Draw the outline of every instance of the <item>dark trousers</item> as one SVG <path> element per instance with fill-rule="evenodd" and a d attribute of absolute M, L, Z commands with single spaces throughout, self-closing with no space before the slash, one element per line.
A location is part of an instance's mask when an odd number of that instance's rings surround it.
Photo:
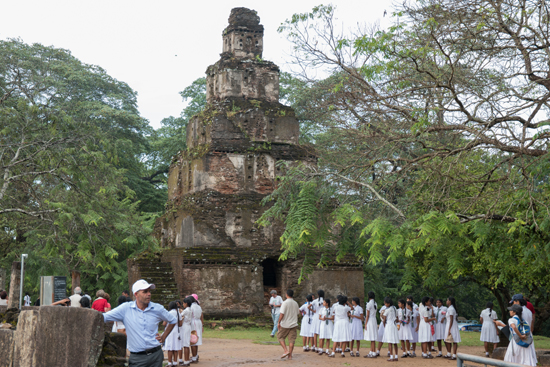
<path fill-rule="evenodd" d="M 161 348 L 159 350 L 149 355 L 143 354 L 137 354 L 131 353 L 129 360 L 129 367 L 162 367 L 164 358 L 164 354 Z"/>

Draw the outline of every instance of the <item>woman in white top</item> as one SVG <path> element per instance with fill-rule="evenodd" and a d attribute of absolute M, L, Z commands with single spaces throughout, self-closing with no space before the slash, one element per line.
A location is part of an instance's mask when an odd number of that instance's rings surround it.
<path fill-rule="evenodd" d="M 399 338 L 398 331 L 396 323 L 398 322 L 397 317 L 397 311 L 390 297 L 385 297 L 384 302 L 386 309 L 384 313 L 384 331 L 383 342 L 388 344 L 388 348 L 390 356 L 389 361 L 398 360 L 398 350 Z"/>
<path fill-rule="evenodd" d="M 422 352 L 422 357 L 430 359 L 433 358 L 429 349 L 429 344 L 432 339 L 431 326 L 432 328 L 431 322 L 436 319 L 432 315 L 431 305 L 429 297 L 423 297 L 422 300 L 421 305 L 419 308 L 420 318 L 420 322 L 418 328 L 418 340 L 421 344 Z"/>
<path fill-rule="evenodd" d="M 168 358 L 168 362 L 167 366 L 177 366 L 178 351 L 182 348 L 181 340 L 181 336 L 179 332 L 179 328 L 182 324 L 179 313 L 177 309 L 177 305 L 175 301 L 171 301 L 168 306 L 168 312 L 172 315 L 176 317 L 178 321 L 177 327 L 166 337 L 164 346 L 164 350 L 167 351 Z M 166 321 L 162 324 L 166 327 Z"/>
<path fill-rule="evenodd" d="M 512 336 L 506 353 L 503 361 L 529 366 L 537 366 L 537 360 L 536 355 L 533 355 L 530 349 L 518 345 Z M 518 325 L 523 318 L 522 316 L 523 310 L 521 306 L 515 304 L 507 308 L 510 312 L 510 318 L 508 321 L 510 328 L 511 336 L 515 335 L 519 335 L 520 339 L 525 340 L 526 336 L 521 335 L 518 330 Z M 494 320 L 494 323 L 499 326 L 505 327 L 506 325 L 499 321 Z"/>
<path fill-rule="evenodd" d="M 182 322 L 181 335 L 181 342 L 184 352 L 184 359 L 183 363 L 185 367 L 190 365 L 190 340 L 192 328 L 192 313 L 191 306 L 194 302 L 192 297 L 188 296 L 183 301 L 182 305 L 184 309 L 182 313 Z"/>
<path fill-rule="evenodd" d="M 410 342 L 412 339 L 412 334 L 410 328 L 410 323 L 411 313 L 406 307 L 406 302 L 402 299 L 398 301 L 398 312 L 399 328 L 398 332 L 401 345 L 403 353 L 402 358 L 408 357 L 410 354 Z"/>
<path fill-rule="evenodd" d="M 337 346 L 342 351 L 340 356 L 345 357 L 344 351 L 347 345 L 347 342 L 351 340 L 350 326 L 349 319 L 351 308 L 347 304 L 347 296 L 339 296 L 338 301 L 334 309 L 334 327 L 332 341 L 333 339 L 333 352 L 328 356 L 334 357 Z"/>
<path fill-rule="evenodd" d="M 319 344 L 318 339 L 320 332 L 320 328 L 321 322 L 319 317 L 324 308 L 324 297 L 325 295 L 323 290 L 318 290 L 317 293 L 318 297 L 315 301 L 314 299 L 315 307 L 313 335 L 314 352 L 315 351 L 323 353 L 323 348 L 318 348 Z"/>
<path fill-rule="evenodd" d="M 376 356 L 380 356 L 380 351 L 383 345 L 383 338 L 385 330 L 384 317 L 386 317 L 384 315 L 386 308 L 385 304 L 380 308 L 379 312 L 381 321 L 378 328 L 378 342 L 379 340 Z"/>
<path fill-rule="evenodd" d="M 435 357 L 442 357 L 442 342 L 445 338 L 445 318 L 447 307 L 443 306 L 443 302 L 441 299 L 437 299 L 436 303 L 435 314 L 435 318 L 436 318 L 434 327 L 435 329 L 435 339 L 437 343 L 439 354 Z"/>
<path fill-rule="evenodd" d="M 368 294 L 368 302 L 366 306 L 366 320 L 365 325 L 364 338 L 366 341 L 370 341 L 370 350 L 369 354 L 364 356 L 366 358 L 372 358 L 376 356 L 376 342 L 378 339 L 378 331 L 376 315 L 377 309 L 377 305 L 375 301 L 375 294 L 371 290 Z"/>
<path fill-rule="evenodd" d="M 488 358 L 489 352 L 488 347 L 490 343 L 494 344 L 494 349 L 497 349 L 497 344 L 501 341 L 498 335 L 499 329 L 495 325 L 494 320 L 498 319 L 496 312 L 493 309 L 494 304 L 491 302 L 486 303 L 486 309 L 483 310 L 480 315 L 480 321 L 482 324 L 480 340 L 484 342 L 485 353 Z"/>
<path fill-rule="evenodd" d="M 460 332 L 458 327 L 457 318 L 458 313 L 456 307 L 456 301 L 454 297 L 448 297 L 447 301 L 446 324 L 445 334 L 446 336 L 445 341 L 447 352 L 445 358 L 449 358 L 456 361 L 456 356 L 458 344 L 461 342 Z M 451 349 L 453 346 L 453 353 L 451 357 Z M 447 342 L 452 338 L 453 343 Z"/>
<path fill-rule="evenodd" d="M 323 350 L 325 339 L 326 341 L 326 354 L 329 355 L 330 353 L 330 341 L 333 335 L 333 324 L 334 316 L 332 312 L 331 303 L 329 299 L 323 300 L 323 308 L 319 311 L 320 327 L 319 336 L 320 348 L 319 355 L 323 355 Z"/>
<path fill-rule="evenodd" d="M 191 321 L 192 331 L 196 332 L 198 339 L 197 343 L 191 345 L 191 354 L 192 352 L 191 362 L 195 362 L 199 360 L 198 351 L 198 346 L 202 345 L 203 323 L 203 316 L 202 309 L 198 302 L 198 296 L 192 294 L 191 298 L 194 300 L 190 306 L 192 315 L 192 323 Z"/>
<path fill-rule="evenodd" d="M 310 350 L 309 345 L 310 341 L 313 346 L 313 339 L 314 333 L 313 326 L 314 328 L 313 320 L 314 316 L 313 294 L 306 295 L 306 302 L 301 306 L 299 310 L 301 311 L 302 317 L 300 335 L 303 339 L 303 350 L 306 352 Z"/>
<path fill-rule="evenodd" d="M 352 357 L 356 356 L 359 357 L 360 342 L 363 337 L 363 327 L 362 323 L 363 319 L 363 310 L 360 304 L 360 299 L 357 297 L 352 297 L 352 309 L 350 313 L 351 333 L 351 337 L 350 356 Z M 354 356 L 353 348 L 354 340 L 357 344 L 357 350 Z"/>

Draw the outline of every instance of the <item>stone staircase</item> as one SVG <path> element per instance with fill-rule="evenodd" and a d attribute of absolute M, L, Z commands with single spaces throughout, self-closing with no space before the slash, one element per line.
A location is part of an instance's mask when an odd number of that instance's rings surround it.
<path fill-rule="evenodd" d="M 166 262 L 150 262 L 145 261 L 139 263 L 140 268 L 141 277 L 147 281 L 147 282 L 155 284 L 156 288 L 152 293 L 152 297 L 151 298 L 153 302 L 159 303 L 166 307 L 168 306 L 169 302 L 177 300 L 180 298 L 173 270 L 171 264 Z"/>

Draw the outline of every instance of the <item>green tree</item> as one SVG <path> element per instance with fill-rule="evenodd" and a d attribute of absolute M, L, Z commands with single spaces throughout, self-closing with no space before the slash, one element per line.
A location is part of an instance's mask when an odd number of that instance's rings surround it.
<path fill-rule="evenodd" d="M 408 292 L 420 282 L 425 289 L 441 289 L 449 285 L 471 282 L 491 292 L 503 310 L 512 292 L 520 290 L 529 295 L 538 310 L 548 317 L 550 308 L 547 286 L 550 280 L 547 272 L 549 247 L 548 152 L 550 97 L 548 53 L 550 38 L 548 28 L 548 4 L 543 1 L 463 1 L 435 0 L 402 5 L 395 9 L 393 26 L 387 31 L 374 30 L 347 36 L 334 23 L 334 7 L 318 6 L 310 13 L 295 15 L 280 28 L 294 43 L 300 70 L 323 69 L 330 76 L 320 81 L 300 74 L 305 86 L 304 113 L 321 126 L 313 137 L 319 156 L 319 168 L 293 167 L 269 200 L 275 203 L 262 217 L 262 225 L 277 220 L 285 221 L 286 230 L 282 237 L 285 257 L 330 245 L 338 247 L 340 256 L 352 251 L 371 265 L 404 260 L 401 291 Z"/>
<path fill-rule="evenodd" d="M 138 160 L 137 154 L 142 148 L 136 144 L 146 144 L 143 134 L 148 128 L 147 121 L 140 117 L 136 107 L 136 94 L 129 86 L 112 78 L 99 67 L 83 64 L 67 51 L 37 44 L 28 45 L 19 40 L 0 41 L 0 220 L 3 229 L 0 233 L 0 262 L 5 267 L 23 252 L 30 253 L 28 272 L 34 289 L 38 289 L 38 275 L 69 274 L 70 270 L 81 270 L 83 286 L 89 290 L 105 288 L 112 292 L 126 286 L 126 259 L 133 254 L 154 245 L 149 235 L 152 225 L 150 218 L 141 218 L 137 208 L 139 199 L 127 184 L 127 172 Z"/>

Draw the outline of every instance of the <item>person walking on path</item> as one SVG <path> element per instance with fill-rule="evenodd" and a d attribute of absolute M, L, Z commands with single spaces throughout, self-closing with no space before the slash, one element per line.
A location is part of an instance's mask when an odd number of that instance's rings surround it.
<path fill-rule="evenodd" d="M 282 303 L 277 327 L 278 327 L 277 338 L 284 351 L 284 352 L 281 358 L 287 358 L 291 360 L 295 342 L 297 336 L 298 318 L 300 312 L 298 303 L 293 298 L 294 292 L 292 289 L 288 289 L 286 293 L 286 300 Z M 285 340 L 288 336 L 289 342 L 289 346 L 287 350 Z"/>
<path fill-rule="evenodd" d="M 169 313 L 163 306 L 157 303 L 151 302 L 151 290 L 155 290 L 155 285 L 141 279 L 135 282 L 132 287 L 132 291 L 136 300 L 132 302 L 127 302 L 108 312 L 104 313 L 104 322 L 119 321 L 124 323 L 126 329 L 127 339 L 127 346 L 130 351 L 129 367 L 162 367 L 164 356 L 161 346 L 172 330 L 178 321 L 175 315 Z M 158 323 L 165 320 L 167 323 L 164 333 L 158 336 Z"/>
<path fill-rule="evenodd" d="M 68 298 L 71 300 L 71 307 L 80 307 L 81 292 L 81 288 L 80 287 L 76 287 L 74 291 L 74 294 Z"/>
<path fill-rule="evenodd" d="M 271 312 L 272 318 L 274 325 L 273 329 L 271 333 L 271 337 L 274 337 L 278 330 L 278 325 L 280 313 L 280 309 L 283 302 L 282 298 L 281 297 L 277 295 L 277 290 L 273 290 L 269 293 L 271 293 L 271 297 L 269 303 L 271 307 Z"/>

